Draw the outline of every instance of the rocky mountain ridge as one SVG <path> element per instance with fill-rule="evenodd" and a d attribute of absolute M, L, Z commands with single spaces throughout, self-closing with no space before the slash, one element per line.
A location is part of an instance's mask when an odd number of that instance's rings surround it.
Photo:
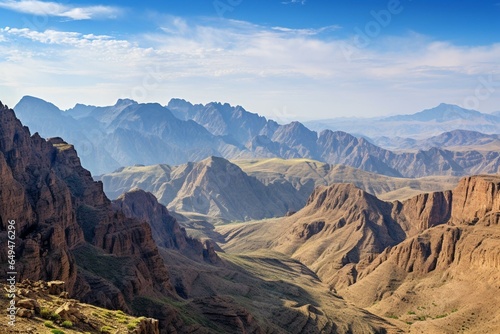
<path fill-rule="evenodd" d="M 154 194 L 163 205 L 176 212 L 195 212 L 228 221 L 237 220 L 241 221 L 283 216 L 287 213 L 299 210 L 306 204 L 307 199 L 316 186 L 326 185 L 349 180 L 372 194 L 380 195 L 410 197 L 412 194 L 425 191 L 450 189 L 458 183 L 458 178 L 443 179 L 438 177 L 418 179 L 391 178 L 340 165 L 331 165 L 308 159 L 260 159 L 228 161 L 221 158 L 211 157 L 202 161 L 178 166 L 163 165 L 126 167 L 98 177 L 104 183 L 104 190 L 110 198 L 117 198 L 121 194 L 137 187 Z"/>
<path fill-rule="evenodd" d="M 191 104 L 182 100 L 174 100 L 166 107 L 154 103 L 140 104 L 130 100 L 119 100 L 114 106 L 98 107 L 78 105 L 74 108 L 64 112 L 53 105 L 42 100 L 25 96 L 14 108 L 24 122 L 44 136 L 65 136 L 76 143 L 85 165 L 96 175 L 111 171 L 119 167 L 140 164 L 146 165 L 164 163 L 175 165 L 193 161 L 199 161 L 211 156 L 219 156 L 227 159 L 262 158 L 280 157 L 285 158 L 309 158 L 333 164 L 343 164 L 384 175 L 403 177 L 419 177 L 431 175 L 447 175 L 460 176 L 481 173 L 495 173 L 499 170 L 500 160 L 497 150 L 480 152 L 475 149 L 456 151 L 433 148 L 406 153 L 394 152 L 376 146 L 363 138 L 357 138 L 345 132 L 325 130 L 318 133 L 309 129 L 298 121 L 282 125 L 249 112 L 238 106 L 234 107 L 227 104 L 211 103 L 204 106 Z M 485 121 L 492 121 L 496 116 L 479 116 L 471 112 Z M 458 107 L 443 105 L 435 110 L 451 108 L 454 113 Z M 458 117 L 462 120 L 476 124 L 478 119 Z M 468 115 L 470 111 L 460 112 Z"/>

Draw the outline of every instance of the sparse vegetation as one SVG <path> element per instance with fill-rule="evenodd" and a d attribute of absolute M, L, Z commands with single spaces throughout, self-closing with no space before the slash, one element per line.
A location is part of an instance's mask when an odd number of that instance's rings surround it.
<path fill-rule="evenodd" d="M 40 316 L 45 319 L 50 319 L 51 313 L 52 313 L 49 309 L 45 308 L 42 308 L 40 311 Z"/>
<path fill-rule="evenodd" d="M 103 334 L 111 334 L 113 329 L 109 326 L 102 326 L 100 330 L 100 333 Z"/>
<path fill-rule="evenodd" d="M 52 312 L 50 315 L 50 319 L 57 322 L 58 321 L 62 320 L 61 319 L 60 315 Z"/>
<path fill-rule="evenodd" d="M 51 333 L 56 334 L 65 334 L 65 332 L 59 329 L 53 329 L 52 328 Z"/>
<path fill-rule="evenodd" d="M 61 325 L 62 327 L 69 328 L 73 327 L 73 323 L 71 321 L 67 320 L 66 320 L 62 322 Z"/>
<path fill-rule="evenodd" d="M 53 322 L 54 321 L 48 320 L 44 322 L 45 327 L 51 328 L 55 328 L 55 326 Z"/>
<path fill-rule="evenodd" d="M 419 317 L 418 315 L 415 319 L 414 317 L 414 320 L 419 321 L 424 321 L 429 317 L 426 315 L 420 315 Z"/>
<path fill-rule="evenodd" d="M 448 316 L 448 315 L 446 312 L 445 314 L 441 314 L 436 316 L 435 319 L 438 319 L 443 318 Z"/>

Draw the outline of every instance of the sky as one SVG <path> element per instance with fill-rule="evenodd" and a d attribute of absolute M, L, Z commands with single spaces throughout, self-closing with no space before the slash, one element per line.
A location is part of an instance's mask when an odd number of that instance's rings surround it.
<path fill-rule="evenodd" d="M 226 102 L 279 121 L 322 119 L 340 117 L 370 117 L 414 113 L 445 102 L 484 112 L 500 111 L 500 1 L 437 0 L 243 0 L 83 1 L 0 0 L 0 100 L 12 107 L 25 95 L 35 96 L 53 103 L 64 110 L 80 103 L 91 105 L 112 105 L 120 98 L 131 98 L 139 102 L 156 102 L 166 105 L 171 98 L 182 98 L 193 103 Z"/>

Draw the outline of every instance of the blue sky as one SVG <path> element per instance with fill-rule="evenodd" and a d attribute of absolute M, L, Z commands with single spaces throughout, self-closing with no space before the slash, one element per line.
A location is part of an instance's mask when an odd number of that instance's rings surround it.
<path fill-rule="evenodd" d="M 214 101 L 227 102 L 281 121 L 354 116 L 360 117 L 412 113 L 446 102 L 485 112 L 500 111 L 500 1 L 463 1 L 400 0 L 372 1 L 350 0 L 193 0 L 135 1 L 20 1 L 0 0 L 0 100 L 12 106 L 24 95 L 35 95 L 66 109 L 77 103 L 111 105 L 119 98 L 127 97 L 143 102 L 155 101 L 165 104 L 174 96 L 198 103 Z"/>

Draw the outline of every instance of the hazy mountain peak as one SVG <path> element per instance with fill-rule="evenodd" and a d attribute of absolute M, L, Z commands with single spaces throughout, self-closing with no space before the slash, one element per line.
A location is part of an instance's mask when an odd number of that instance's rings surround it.
<path fill-rule="evenodd" d="M 187 110 L 193 106 L 191 103 L 183 99 L 177 98 L 173 98 L 168 102 L 167 107 L 167 108 L 172 109 L 183 109 Z"/>
<path fill-rule="evenodd" d="M 433 108 L 423 110 L 414 114 L 406 115 L 399 115 L 390 117 L 383 119 L 386 121 L 412 121 L 427 122 L 431 121 L 442 122 L 446 122 L 456 120 L 472 120 L 478 118 L 488 118 L 493 116 L 480 113 L 479 111 L 467 109 L 461 107 L 453 104 L 442 103 L 437 106 Z"/>
<path fill-rule="evenodd" d="M 131 99 L 125 98 L 123 99 L 118 99 L 116 103 L 115 102 L 115 107 L 126 105 L 138 104 L 139 103 Z"/>
<path fill-rule="evenodd" d="M 61 113 L 61 111 L 58 107 L 51 103 L 39 98 L 31 96 L 23 96 L 23 98 L 18 102 L 14 108 L 17 112 L 21 112 L 28 111 L 25 109 L 36 110 L 43 110 L 43 112 L 56 113 Z"/>

